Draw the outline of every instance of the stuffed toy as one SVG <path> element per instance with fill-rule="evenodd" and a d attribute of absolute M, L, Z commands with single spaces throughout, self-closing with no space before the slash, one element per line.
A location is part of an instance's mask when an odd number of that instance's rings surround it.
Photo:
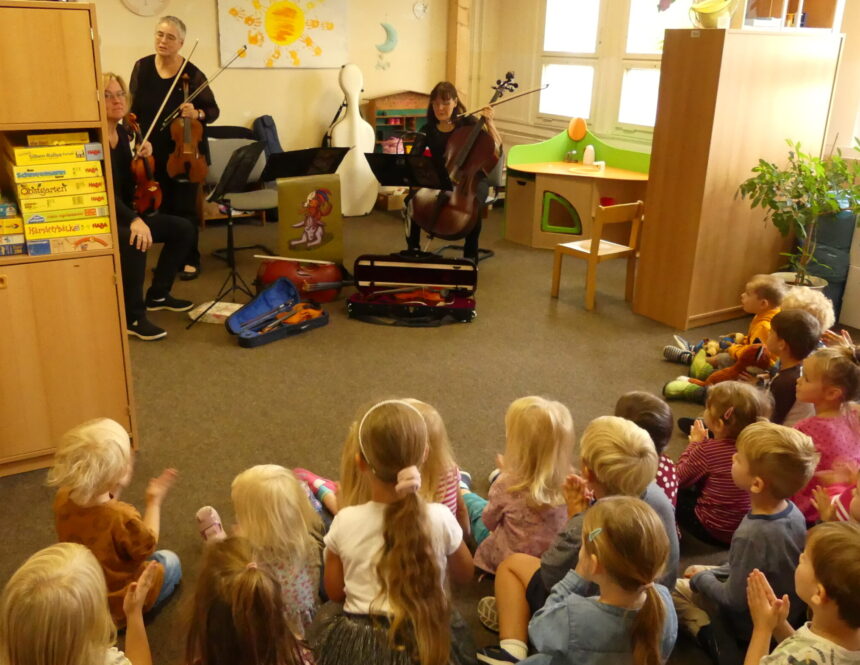
<path fill-rule="evenodd" d="M 712 372 L 704 381 L 692 378 L 688 381 L 700 386 L 708 386 L 725 381 L 735 380 L 750 367 L 757 367 L 765 370 L 769 368 L 771 360 L 770 356 L 764 344 L 745 345 L 739 352 L 735 364 L 730 367 Z"/>
<path fill-rule="evenodd" d="M 718 354 L 721 349 L 719 341 L 706 338 L 704 338 L 690 350 L 695 356 L 699 350 L 704 349 L 705 351 L 706 357 L 712 357 Z"/>
<path fill-rule="evenodd" d="M 745 335 L 741 333 L 731 333 L 719 336 L 719 347 L 721 351 L 724 351 L 734 344 L 743 344 L 745 337 Z"/>

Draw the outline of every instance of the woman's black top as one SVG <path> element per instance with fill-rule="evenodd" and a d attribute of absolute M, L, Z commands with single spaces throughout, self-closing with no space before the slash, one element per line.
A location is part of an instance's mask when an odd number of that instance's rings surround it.
<path fill-rule="evenodd" d="M 473 125 L 478 121 L 472 116 L 455 118 L 454 127 L 450 132 L 443 132 L 438 129 L 438 122 L 434 119 L 428 119 L 423 130 L 425 139 L 418 140 L 413 148 L 414 154 L 421 154 L 425 148 L 429 148 L 432 158 L 438 167 L 444 170 L 446 166 L 445 161 L 445 151 L 450 136 L 460 127 Z"/>
<path fill-rule="evenodd" d="M 129 226 L 132 221 L 139 216 L 133 207 L 135 184 L 131 170 L 132 155 L 129 135 L 123 125 L 117 125 L 118 141 L 116 147 L 111 147 L 111 162 L 113 181 L 115 206 L 118 225 Z"/>
<path fill-rule="evenodd" d="M 173 82 L 173 78 L 162 78 L 157 71 L 154 53 L 137 61 L 133 69 L 129 84 L 129 89 L 132 96 L 131 112 L 135 113 L 142 132 L 147 133 L 163 100 Z M 157 166 L 165 165 L 174 148 L 169 126 L 162 131 L 160 126 L 166 116 L 183 103 L 184 99 L 181 81 L 176 86 L 157 121 L 158 124 L 150 136 Z M 199 148 L 209 161 L 206 138 L 206 124 L 211 124 L 219 117 L 220 111 L 211 88 L 207 86 L 192 102 L 195 108 L 203 110 L 205 114 L 203 122 L 204 135 Z M 205 76 L 193 63 L 189 62 L 183 71 L 189 75 L 189 93 L 193 92 L 207 80 Z"/>

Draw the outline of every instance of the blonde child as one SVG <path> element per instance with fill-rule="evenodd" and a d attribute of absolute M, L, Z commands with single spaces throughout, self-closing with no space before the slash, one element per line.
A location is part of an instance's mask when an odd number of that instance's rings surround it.
<path fill-rule="evenodd" d="M 857 412 L 847 406 L 847 401 L 860 398 L 860 351 L 858 347 L 838 346 L 819 350 L 810 355 L 803 363 L 803 371 L 797 382 L 797 400 L 812 404 L 816 415 L 798 422 L 795 428 L 811 436 L 821 457 L 816 473 L 832 470 L 836 463 L 860 463 L 860 422 Z M 818 518 L 818 512 L 812 502 L 812 492 L 819 481 L 813 480 L 792 498 L 804 514 L 809 524 Z M 843 492 L 851 486 L 839 483 L 828 486 L 828 492 L 832 497 Z"/>
<path fill-rule="evenodd" d="M 137 581 L 130 584 L 123 600 L 123 610 L 126 617 L 125 654 L 115 647 L 116 630 L 106 602 L 107 590 L 100 565 L 91 552 L 81 544 L 60 543 L 41 550 L 30 557 L 10 578 L 0 600 L 0 661 L 5 665 L 151 665 L 152 661 L 143 619 L 144 601 L 154 582 L 157 565 L 153 562 L 148 563 Z"/>
<path fill-rule="evenodd" d="M 313 661 L 309 651 L 298 644 L 286 619 L 287 614 L 278 580 L 266 564 L 256 558 L 252 544 L 239 536 L 211 543 L 206 549 L 203 564 L 195 589 L 186 644 L 185 665 L 194 665 L 311 665 Z"/>
<path fill-rule="evenodd" d="M 580 460 L 581 476 L 569 475 L 564 484 L 568 522 L 540 558 L 518 553 L 507 557 L 498 568 L 495 579 L 495 597 L 483 597 L 478 605 L 479 618 L 486 627 L 499 633 L 501 650 L 523 659 L 527 649 L 528 618 L 544 606 L 552 588 L 576 565 L 581 546 L 582 524 L 594 498 L 598 505 L 605 497 L 619 495 L 637 497 L 646 502 L 659 516 L 669 543 L 668 556 L 659 582 L 668 588 L 673 588 L 678 571 L 679 549 L 674 510 L 667 496 L 654 480 L 658 465 L 658 458 L 653 444 L 647 432 L 629 420 L 618 417 L 607 416 L 595 419 L 586 428 L 580 442 Z M 491 650 L 487 655 L 502 654 Z"/>
<path fill-rule="evenodd" d="M 324 622 L 313 643 L 318 665 L 352 665 L 363 662 L 378 665 L 441 665 L 464 662 L 463 647 L 451 638 L 451 604 L 446 591 L 446 579 L 463 585 L 472 579 L 473 561 L 462 538 L 462 530 L 449 509 L 440 504 L 427 504 L 420 496 L 422 478 L 418 468 L 427 453 L 428 433 L 423 415 L 411 404 L 403 400 L 386 400 L 371 407 L 360 420 L 356 433 L 359 450 L 358 466 L 370 485 L 371 500 L 366 503 L 342 508 L 337 514 L 325 539 L 326 549 L 324 578 L 326 593 L 332 601 L 344 603 L 343 612 Z"/>
<path fill-rule="evenodd" d="M 112 617 L 119 628 L 124 627 L 123 599 L 131 584 L 140 576 L 151 558 L 157 562 L 155 577 L 144 603 L 145 612 L 165 602 L 181 579 L 180 559 L 171 550 L 155 550 L 159 539 L 161 506 L 178 473 L 169 468 L 148 482 L 145 498 L 146 508 L 142 517 L 132 505 L 118 500 L 119 494 L 130 482 L 133 470 L 133 460 L 128 433 L 118 422 L 103 418 L 85 422 L 62 436 L 47 483 L 59 488 L 54 503 L 55 523 L 59 541 L 85 543 L 102 566 L 107 586 L 107 595 Z"/>
<path fill-rule="evenodd" d="M 298 639 L 303 638 L 319 606 L 322 522 L 319 516 L 310 503 L 305 485 L 289 470 L 277 465 L 257 465 L 238 474 L 232 482 L 231 496 L 238 525 L 237 532 L 251 544 L 256 562 L 270 570 L 278 581 L 283 595 L 283 605 L 288 624 Z M 204 525 L 221 521 L 213 508 L 207 506 L 198 511 L 198 519 L 203 521 Z"/>
<path fill-rule="evenodd" d="M 495 573 L 497 566 L 510 554 L 517 552 L 539 556 L 550 544 L 558 531 L 564 526 L 566 515 L 562 486 L 569 471 L 571 450 L 573 446 L 574 428 L 570 412 L 563 404 L 535 396 L 528 396 L 514 401 L 508 409 L 505 418 L 506 442 L 504 455 L 498 457 L 500 472 L 491 485 L 487 500 L 467 488 L 463 489 L 464 500 L 470 517 L 472 533 L 478 545 L 475 555 L 475 565 L 488 572 Z"/>
<path fill-rule="evenodd" d="M 426 459 L 421 467 L 421 473 L 427 480 L 426 486 L 421 489 L 422 498 L 431 503 L 441 503 L 447 506 L 463 528 L 469 530 L 469 517 L 459 490 L 461 477 L 459 468 L 455 460 L 445 424 L 439 412 L 432 406 L 420 400 L 409 398 L 404 400 L 420 411 L 427 426 L 430 443 Z M 297 476 L 304 480 L 327 509 L 334 515 L 342 505 L 353 505 L 367 501 L 369 497 L 367 487 L 362 487 L 362 476 L 358 474 L 354 459 L 357 454 L 353 424 L 350 431 L 341 461 L 341 485 L 340 492 L 333 481 L 318 476 L 305 469 L 293 469 Z"/>
<path fill-rule="evenodd" d="M 623 395 L 615 405 L 615 415 L 633 422 L 646 431 L 650 436 L 659 457 L 656 482 L 666 494 L 674 507 L 677 503 L 678 477 L 675 462 L 664 453 L 672 434 L 673 426 L 673 418 L 671 410 L 664 400 L 650 393 L 641 391 L 632 391 Z"/>
<path fill-rule="evenodd" d="M 744 665 L 846 665 L 860 662 L 860 525 L 841 522 L 821 524 L 810 530 L 795 575 L 796 594 L 808 607 L 812 616 L 811 620 L 795 631 L 786 620 L 791 608 L 788 596 L 777 597 L 760 571 L 754 571 L 749 577 L 747 595 L 754 628 Z M 771 639 L 775 637 L 779 645 L 769 654 Z"/>
<path fill-rule="evenodd" d="M 786 292 L 781 305 L 782 311 L 797 310 L 804 310 L 816 319 L 823 334 L 835 325 L 835 314 L 832 301 L 826 297 L 822 291 L 805 286 L 793 286 Z"/>
<path fill-rule="evenodd" d="M 725 655 L 719 662 L 727 662 L 727 652 L 737 650 L 735 643 L 749 641 L 752 629 L 746 596 L 747 577 L 754 568 L 762 571 L 779 594 L 793 594 L 794 571 L 806 537 L 804 516 L 788 498 L 811 479 L 819 457 L 810 438 L 795 429 L 767 422 L 758 422 L 747 426 L 739 436 L 731 473 L 736 485 L 749 494 L 751 510 L 743 519 L 733 535 L 727 563 L 719 567 L 695 565 L 688 567 L 672 594 L 681 623 L 712 653 Z M 791 621 L 796 626 L 802 621 L 804 609 L 795 596 Z M 733 639 L 725 640 L 711 621 L 724 622 Z"/>
<path fill-rule="evenodd" d="M 771 396 L 750 385 L 735 380 L 714 385 L 709 390 L 703 419 L 695 422 L 689 438 L 690 443 L 678 460 L 679 490 L 677 509 L 678 524 L 698 539 L 722 547 L 730 543 L 735 530 L 750 509 L 749 494 L 735 485 L 731 476 L 732 460 L 736 450 L 735 440 L 745 427 L 770 415 L 772 407 Z M 714 437 L 708 438 L 708 429 Z"/>
<path fill-rule="evenodd" d="M 860 522 L 860 467 L 852 464 L 838 464 L 830 474 L 821 474 L 825 478 L 819 477 L 819 481 L 825 480 L 831 485 L 840 483 L 847 486 L 845 490 L 833 496 L 823 487 L 819 485 L 813 490 L 812 501 L 814 506 L 819 513 L 821 521 L 847 521 Z"/>
<path fill-rule="evenodd" d="M 669 549 L 665 528 L 655 511 L 642 500 L 630 497 L 609 497 L 599 501 L 585 513 L 581 535 L 582 544 L 575 569 L 568 571 L 563 579 L 555 585 L 543 608 L 532 617 L 528 627 L 529 639 L 538 653 L 524 660 L 527 664 L 584 665 L 599 663 L 631 663 L 635 665 L 657 665 L 668 660 L 677 636 L 677 622 L 668 589 L 657 581 L 664 568 Z M 500 649 L 486 649 L 478 655 L 479 661 L 495 664 L 518 662 L 518 658 Z"/>

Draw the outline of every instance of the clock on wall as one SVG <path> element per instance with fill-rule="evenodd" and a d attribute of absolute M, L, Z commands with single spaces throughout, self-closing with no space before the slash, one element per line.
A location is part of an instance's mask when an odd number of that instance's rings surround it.
<path fill-rule="evenodd" d="M 122 0 L 122 2 L 128 10 L 141 16 L 153 16 L 162 13 L 167 7 L 169 0 Z"/>

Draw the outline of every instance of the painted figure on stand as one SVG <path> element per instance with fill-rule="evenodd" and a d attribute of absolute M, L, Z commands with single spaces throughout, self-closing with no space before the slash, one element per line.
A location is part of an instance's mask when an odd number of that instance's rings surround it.
<path fill-rule="evenodd" d="M 292 225 L 293 228 L 304 228 L 301 238 L 289 241 L 291 246 L 296 246 L 304 244 L 309 248 L 321 245 L 324 239 L 325 225 L 323 218 L 330 214 L 333 208 L 331 202 L 331 191 L 324 188 L 311 191 L 302 206 L 302 212 L 303 218 L 297 223 Z"/>

